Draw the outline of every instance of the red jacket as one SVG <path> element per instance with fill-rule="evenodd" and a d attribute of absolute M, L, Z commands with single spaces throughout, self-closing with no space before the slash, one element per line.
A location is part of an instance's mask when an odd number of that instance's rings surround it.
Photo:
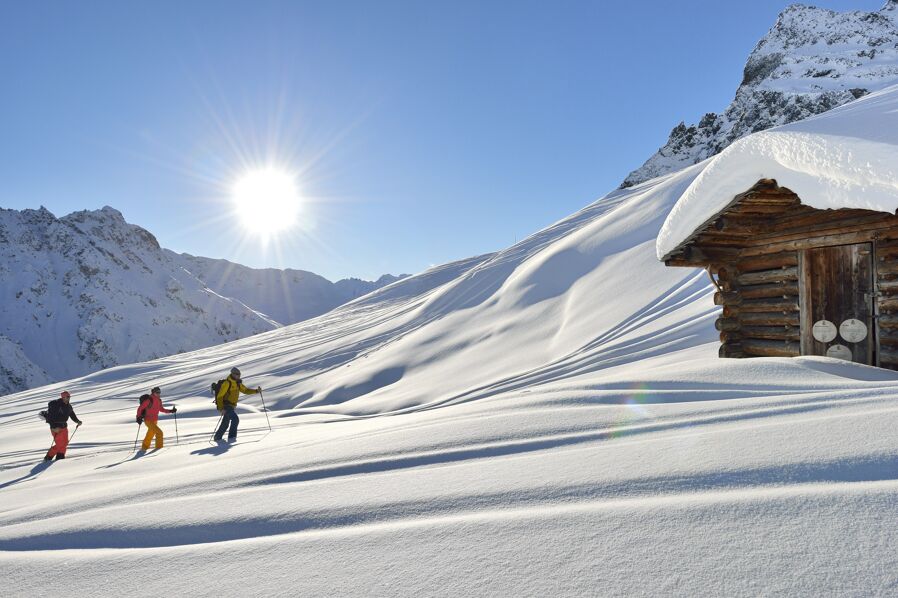
<path fill-rule="evenodd" d="M 146 420 L 151 421 L 157 421 L 159 412 L 166 413 L 172 413 L 172 411 L 163 407 L 160 397 L 158 395 L 152 394 L 149 399 L 142 402 L 138 408 L 137 413 L 137 417 L 142 417 Z"/>

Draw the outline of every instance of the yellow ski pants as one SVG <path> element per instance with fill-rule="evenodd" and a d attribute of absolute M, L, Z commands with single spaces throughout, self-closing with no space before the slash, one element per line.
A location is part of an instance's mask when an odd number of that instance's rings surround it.
<path fill-rule="evenodd" d="M 144 420 L 147 428 L 147 433 L 143 441 L 142 446 L 142 450 L 148 450 L 153 439 L 155 436 L 155 448 L 159 449 L 163 448 L 163 432 L 158 426 L 156 420 Z"/>

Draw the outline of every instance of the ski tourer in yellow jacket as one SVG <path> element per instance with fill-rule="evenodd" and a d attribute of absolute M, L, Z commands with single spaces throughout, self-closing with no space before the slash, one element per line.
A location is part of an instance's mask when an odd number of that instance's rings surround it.
<path fill-rule="evenodd" d="M 247 394 L 256 394 L 261 392 L 261 387 L 254 389 L 247 388 L 242 382 L 239 369 L 233 367 L 229 376 L 220 383 L 216 396 L 216 405 L 218 410 L 222 415 L 221 423 L 214 436 L 216 441 L 222 440 L 224 433 L 228 431 L 228 439 L 231 443 L 236 440 L 239 418 L 236 412 L 236 407 L 240 393 Z"/>

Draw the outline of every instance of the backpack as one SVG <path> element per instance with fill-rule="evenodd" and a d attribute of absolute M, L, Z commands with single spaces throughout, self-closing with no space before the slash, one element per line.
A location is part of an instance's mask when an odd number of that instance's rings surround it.
<path fill-rule="evenodd" d="M 219 392 L 223 385 L 227 382 L 230 384 L 229 379 L 223 379 L 218 381 L 211 384 L 211 389 L 213 400 L 213 404 L 217 405 L 217 397 Z"/>
<path fill-rule="evenodd" d="M 57 422 L 65 422 L 68 418 L 68 412 L 64 407 L 64 405 L 60 399 L 59 399 L 48 402 L 48 409 L 40 414 L 48 423 Z"/>
<path fill-rule="evenodd" d="M 146 394 L 140 396 L 139 401 L 139 405 L 143 405 L 144 401 L 148 401 L 151 399 L 150 395 Z M 145 407 L 142 414 L 139 409 L 138 413 L 138 417 L 143 417 L 145 413 L 146 409 Z M 149 406 L 149 403 L 146 405 Z"/>

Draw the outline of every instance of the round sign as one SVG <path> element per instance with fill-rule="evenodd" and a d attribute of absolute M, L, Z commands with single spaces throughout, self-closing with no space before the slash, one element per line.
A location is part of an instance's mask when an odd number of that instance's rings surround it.
<path fill-rule="evenodd" d="M 857 319 L 849 319 L 842 322 L 839 328 L 839 333 L 844 340 L 852 343 L 859 342 L 865 339 L 868 333 L 866 325 L 861 321 Z"/>
<path fill-rule="evenodd" d="M 829 357 L 851 361 L 852 359 L 852 355 L 851 350 L 847 347 L 843 345 L 839 344 L 834 344 L 827 349 L 826 356 Z"/>
<path fill-rule="evenodd" d="M 835 339 L 837 335 L 837 330 L 835 324 L 827 320 L 819 320 L 813 324 L 812 331 L 813 337 L 820 342 L 827 343 Z"/>

